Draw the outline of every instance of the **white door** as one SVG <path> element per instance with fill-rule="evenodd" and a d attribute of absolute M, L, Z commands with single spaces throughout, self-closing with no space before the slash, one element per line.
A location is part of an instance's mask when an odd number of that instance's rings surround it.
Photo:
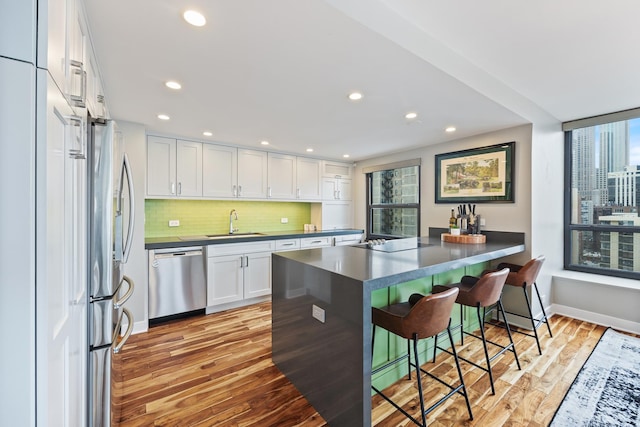
<path fill-rule="evenodd" d="M 331 178 L 324 177 L 322 180 L 322 200 L 336 200 L 338 195 L 337 190 L 337 182 L 336 178 Z"/>
<path fill-rule="evenodd" d="M 211 144 L 203 144 L 203 196 L 213 198 L 229 198 L 236 197 L 237 191 L 237 148 Z"/>
<path fill-rule="evenodd" d="M 176 196 L 176 139 L 153 136 L 149 136 L 147 143 L 147 195 L 152 196 Z"/>
<path fill-rule="evenodd" d="M 202 197 L 202 143 L 178 140 L 176 150 L 176 167 L 177 195 L 187 197 Z"/>
<path fill-rule="evenodd" d="M 241 255 L 227 255 L 227 256 L 208 257 L 207 288 L 207 306 L 212 306 L 243 300 L 243 263 Z"/>
<path fill-rule="evenodd" d="M 348 179 L 338 179 L 337 182 L 338 200 L 352 200 L 352 180 Z"/>
<path fill-rule="evenodd" d="M 69 117 L 73 112 L 51 78 L 47 76 L 46 144 L 39 144 L 46 151 L 37 155 L 45 162 L 38 169 L 38 217 L 39 229 L 37 245 L 38 261 L 37 294 L 38 323 L 37 327 L 38 357 L 38 424 L 47 425 L 72 426 L 82 424 L 86 415 L 86 373 L 87 335 L 85 275 L 84 265 L 87 261 L 85 241 L 86 237 L 86 200 L 77 193 L 85 191 L 86 172 L 85 161 L 70 157 L 69 152 L 72 143 Z M 39 82 L 44 83 L 45 77 L 39 73 Z"/>
<path fill-rule="evenodd" d="M 246 299 L 260 296 L 271 295 L 271 252 L 264 252 L 262 253 L 247 254 L 245 259 L 244 280 L 244 298 Z"/>

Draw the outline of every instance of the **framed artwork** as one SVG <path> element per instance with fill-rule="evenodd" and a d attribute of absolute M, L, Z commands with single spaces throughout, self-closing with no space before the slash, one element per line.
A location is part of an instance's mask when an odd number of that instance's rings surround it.
<path fill-rule="evenodd" d="M 435 155 L 435 203 L 474 203 L 491 202 L 514 203 L 514 175 L 515 141 L 507 143 Z"/>

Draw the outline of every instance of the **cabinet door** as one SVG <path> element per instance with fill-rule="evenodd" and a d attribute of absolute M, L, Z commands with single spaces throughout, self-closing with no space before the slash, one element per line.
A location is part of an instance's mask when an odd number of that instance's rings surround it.
<path fill-rule="evenodd" d="M 352 178 L 352 173 L 353 169 L 351 165 L 347 163 L 343 163 L 328 161 L 322 161 L 322 176 L 330 178 Z"/>
<path fill-rule="evenodd" d="M 147 144 L 147 196 L 176 196 L 176 140 L 174 139 L 153 136 L 149 136 Z"/>
<path fill-rule="evenodd" d="M 212 306 L 243 300 L 243 264 L 241 255 L 230 255 L 224 256 L 208 257 L 207 287 L 207 306 Z"/>
<path fill-rule="evenodd" d="M 225 146 L 209 144 L 203 144 L 203 196 L 214 198 L 227 198 L 236 197 L 237 193 L 237 148 Z"/>
<path fill-rule="evenodd" d="M 34 64 L 35 63 L 36 43 L 36 1 L 3 1 L 0 7 L 3 11 L 0 15 L 0 28 L 2 28 L 2 37 L 0 37 L 0 56 L 17 59 Z"/>
<path fill-rule="evenodd" d="M 337 179 L 337 195 L 339 200 L 352 200 L 352 181 L 349 179 Z"/>
<path fill-rule="evenodd" d="M 331 178 L 323 177 L 322 180 L 322 200 L 337 200 L 337 193 L 338 189 L 337 186 L 337 182 L 335 178 Z"/>
<path fill-rule="evenodd" d="M 67 0 L 49 0 L 46 2 L 38 2 L 39 14 L 45 18 L 39 21 L 38 26 L 38 48 L 38 65 L 43 68 L 47 68 L 56 83 L 64 93 L 67 89 L 67 66 L 68 62 L 67 55 Z M 18 2 L 27 4 L 31 2 Z"/>
<path fill-rule="evenodd" d="M 42 161 L 38 170 L 38 182 L 42 183 L 38 192 L 38 210 L 44 213 L 38 220 L 39 225 L 37 281 L 38 345 L 48 350 L 38 355 L 38 370 L 45 374 L 39 380 L 38 424 L 57 425 L 81 424 L 86 415 L 83 396 L 86 396 L 86 379 L 85 358 L 81 356 L 86 349 L 86 298 L 85 283 L 86 271 L 82 260 L 86 250 L 86 200 L 83 195 L 86 191 L 86 160 L 79 160 L 69 154 L 72 146 L 69 116 L 73 114 L 71 108 L 53 80 L 48 77 L 47 82 L 46 140 L 38 146 L 44 150 L 37 155 Z M 41 84 L 47 78 L 38 76 L 38 80 Z"/>
<path fill-rule="evenodd" d="M 274 199 L 279 199 L 294 200 L 296 197 L 296 157 L 288 155 L 272 153 L 268 153 L 268 197 Z"/>
<path fill-rule="evenodd" d="M 322 199 L 321 163 L 321 160 L 301 157 L 297 157 L 296 174 L 297 198 L 303 200 L 318 200 Z"/>
<path fill-rule="evenodd" d="M 267 197 L 267 169 L 268 167 L 267 152 L 252 150 L 238 149 L 238 197 L 247 198 L 254 198 L 258 199 Z"/>
<path fill-rule="evenodd" d="M 193 197 L 202 197 L 202 143 L 178 140 L 176 148 L 176 175 L 177 189 L 176 191 L 178 196 Z"/>
<path fill-rule="evenodd" d="M 87 68 L 89 45 L 89 37 L 81 2 L 73 0 L 67 1 L 67 31 L 68 49 L 67 53 L 68 57 L 67 82 L 67 95 L 70 102 L 73 106 L 82 107 L 86 107 L 87 85 Z"/>
<path fill-rule="evenodd" d="M 249 254 L 245 256 L 245 261 L 246 265 L 244 271 L 244 298 L 246 299 L 260 296 L 271 295 L 271 252 L 264 252 L 260 253 Z"/>
<path fill-rule="evenodd" d="M 336 201 L 334 202 L 323 202 L 322 211 L 322 230 L 353 228 L 353 212 L 352 203 L 347 201 Z"/>

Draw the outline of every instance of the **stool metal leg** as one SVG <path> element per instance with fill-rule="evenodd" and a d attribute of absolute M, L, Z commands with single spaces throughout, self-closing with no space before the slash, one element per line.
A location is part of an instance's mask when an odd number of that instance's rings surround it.
<path fill-rule="evenodd" d="M 547 326 L 550 337 L 553 337 L 551 330 L 543 303 L 542 302 L 541 298 L 536 282 L 534 282 L 533 285 L 535 291 L 543 314 L 543 319 Z"/>
<path fill-rule="evenodd" d="M 521 370 L 521 368 L 512 336 L 510 328 L 508 322 L 505 322 L 505 324 L 508 335 L 510 342 L 510 346 L 513 352 L 515 360 L 517 364 L 518 369 Z M 504 318 L 506 319 L 506 315 L 500 298 L 498 302 L 498 307 L 501 312 L 502 312 L 503 318 Z"/>
<path fill-rule="evenodd" d="M 449 326 L 447 330 L 456 366 L 461 384 L 461 387 L 464 391 L 464 396 L 468 410 L 470 418 L 470 420 L 473 420 L 473 415 L 468 395 L 466 386 L 464 382 L 462 371 L 460 365 L 452 334 L 450 329 L 451 319 L 449 322 Z"/>
<path fill-rule="evenodd" d="M 418 350 L 418 338 L 416 334 L 414 334 L 413 345 L 414 343 L 414 356 L 415 362 L 416 376 L 419 394 L 420 407 L 421 409 L 422 426 L 426 427 L 426 414 L 424 405 L 423 390 L 421 378 L 421 370 L 419 361 Z"/>
<path fill-rule="evenodd" d="M 525 299 L 528 312 L 532 327 L 538 350 L 540 355 L 542 355 L 542 351 L 538 335 L 534 317 L 533 315 L 531 306 L 529 298 L 527 292 L 527 287 L 523 285 L 523 291 Z"/>
<path fill-rule="evenodd" d="M 487 371 L 489 375 L 492 394 L 495 395 L 495 391 L 490 357 L 488 351 L 484 329 L 484 320 L 481 314 L 481 308 L 479 304 L 477 306 L 477 315 L 480 327 L 481 337 L 482 342 L 487 364 Z"/>

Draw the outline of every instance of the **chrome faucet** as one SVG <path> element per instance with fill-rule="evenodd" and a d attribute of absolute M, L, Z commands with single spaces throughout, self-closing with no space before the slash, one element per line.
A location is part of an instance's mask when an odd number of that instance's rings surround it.
<path fill-rule="evenodd" d="M 240 229 L 237 228 L 234 228 L 233 225 L 233 220 L 235 215 L 235 219 L 238 220 L 238 216 L 236 210 L 234 209 L 232 209 L 230 213 L 230 220 L 229 218 L 230 223 L 229 230 L 229 234 L 232 234 Z"/>

